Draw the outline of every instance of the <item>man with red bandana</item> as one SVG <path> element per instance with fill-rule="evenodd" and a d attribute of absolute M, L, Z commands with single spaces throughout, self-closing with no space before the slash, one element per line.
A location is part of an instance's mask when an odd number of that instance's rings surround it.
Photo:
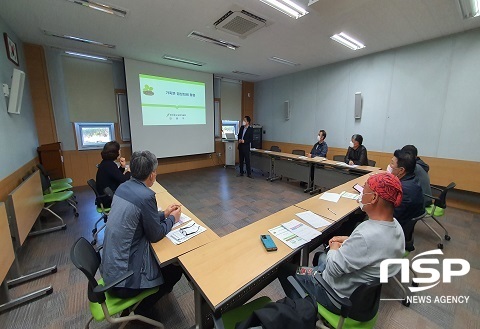
<path fill-rule="evenodd" d="M 366 212 L 369 218 L 356 227 L 350 236 L 335 236 L 329 240 L 330 250 L 319 257 L 319 261 L 313 269 L 322 273 L 322 277 L 339 296 L 349 298 L 355 289 L 362 284 L 380 277 L 380 264 L 383 260 L 391 258 L 401 258 L 404 252 L 405 244 L 403 231 L 401 226 L 393 216 L 394 208 L 400 205 L 402 200 L 402 188 L 399 178 L 389 173 L 380 173 L 369 177 L 358 200 L 361 209 Z M 290 275 L 294 275 L 296 279 L 302 283 L 309 293 L 315 295 L 316 301 L 332 312 L 340 314 L 339 305 L 333 301 L 311 275 L 295 275 L 296 270 L 296 266 L 292 264 L 285 264 L 279 268 L 279 279 L 287 295 L 292 298 L 300 297 L 286 279 Z M 395 275 L 400 269 L 399 265 L 389 267 L 389 276 Z"/>

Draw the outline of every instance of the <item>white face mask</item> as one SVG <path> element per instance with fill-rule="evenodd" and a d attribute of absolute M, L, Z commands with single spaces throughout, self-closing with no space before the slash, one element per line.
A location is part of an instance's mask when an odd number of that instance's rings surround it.
<path fill-rule="evenodd" d="M 387 167 L 386 171 L 392 174 L 393 174 L 393 169 L 390 165 L 390 163 Z"/>
<path fill-rule="evenodd" d="M 351 141 L 350 140 L 349 147 L 353 148 L 354 147 L 354 143 Z"/>
<path fill-rule="evenodd" d="M 357 201 L 359 204 L 360 209 L 363 211 L 364 206 L 367 205 L 371 204 L 371 202 L 369 203 L 363 204 L 362 201 L 363 195 L 368 194 L 373 194 L 373 192 L 369 193 L 363 193 L 363 191 L 362 191 L 359 196 L 357 200 Z"/>
<path fill-rule="evenodd" d="M 317 135 L 317 140 L 319 143 L 321 139 L 319 135 Z"/>

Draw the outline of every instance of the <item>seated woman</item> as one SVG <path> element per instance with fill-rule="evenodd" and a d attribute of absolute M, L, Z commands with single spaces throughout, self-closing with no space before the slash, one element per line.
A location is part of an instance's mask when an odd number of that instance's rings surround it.
<path fill-rule="evenodd" d="M 345 157 L 345 163 L 352 165 L 363 165 L 368 166 L 367 149 L 362 145 L 363 141 L 363 137 L 358 134 L 354 134 L 351 139 L 351 141 Z"/>
<path fill-rule="evenodd" d="M 98 166 L 96 177 L 96 182 L 98 193 L 103 196 L 105 187 L 109 187 L 113 192 L 117 189 L 119 185 L 130 179 L 130 170 L 126 166 L 125 158 L 121 157 L 119 142 L 112 141 L 105 144 L 101 153 L 102 161 Z M 111 205 L 111 198 L 107 196 L 104 196 L 101 201 L 104 207 L 109 208 Z M 118 159 L 120 163 L 120 168 L 114 161 Z"/>

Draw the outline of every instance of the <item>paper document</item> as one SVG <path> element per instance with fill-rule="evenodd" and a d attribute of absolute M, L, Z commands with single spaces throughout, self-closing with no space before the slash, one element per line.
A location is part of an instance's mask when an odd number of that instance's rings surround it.
<path fill-rule="evenodd" d="M 353 168 L 358 167 L 358 165 L 350 165 L 343 162 L 337 162 L 336 165 L 344 167 Z"/>
<path fill-rule="evenodd" d="M 336 193 L 324 192 L 319 198 L 319 199 L 328 201 L 337 203 L 339 200 L 341 196 L 340 194 Z"/>
<path fill-rule="evenodd" d="M 265 150 L 264 153 L 271 153 L 273 151 Z"/>
<path fill-rule="evenodd" d="M 308 159 L 308 157 L 304 156 L 299 156 L 298 159 Z"/>
<path fill-rule="evenodd" d="M 251 150 L 256 150 L 256 148 L 251 148 Z"/>
<path fill-rule="evenodd" d="M 279 226 L 278 226 L 268 230 L 270 233 L 279 239 L 288 246 L 293 249 L 295 249 L 309 242 L 292 233 L 284 227 L 281 225 Z"/>
<path fill-rule="evenodd" d="M 173 225 L 172 229 L 173 229 L 190 221 L 191 220 L 192 220 L 189 216 L 183 213 L 181 213 L 179 221 Z"/>
<path fill-rule="evenodd" d="M 201 233 L 207 230 L 206 229 L 206 228 L 200 225 L 193 221 L 190 222 L 190 223 L 184 226 L 174 230 L 170 231 L 166 236 L 176 245 L 180 244 Z"/>
<path fill-rule="evenodd" d="M 344 191 L 340 194 L 341 196 L 341 197 L 355 200 L 358 199 L 359 195 L 360 194 L 351 193 Z"/>
<path fill-rule="evenodd" d="M 307 241 L 310 241 L 321 234 L 322 233 L 314 229 L 309 226 L 302 223 L 295 219 L 293 219 L 290 221 L 282 224 L 283 228 L 284 227 L 291 232 L 295 234 L 301 238 Z"/>
<path fill-rule="evenodd" d="M 310 225 L 315 228 L 321 228 L 319 227 L 329 226 L 331 223 L 326 220 L 320 216 L 310 211 L 306 211 L 304 212 L 295 214 L 297 215 L 297 216 L 306 222 Z"/>

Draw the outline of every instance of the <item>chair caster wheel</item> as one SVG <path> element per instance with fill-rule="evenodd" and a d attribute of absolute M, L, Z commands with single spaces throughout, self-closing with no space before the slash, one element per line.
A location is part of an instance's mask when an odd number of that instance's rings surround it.
<path fill-rule="evenodd" d="M 440 249 L 443 249 L 443 245 L 444 244 L 440 243 L 436 246 Z"/>
<path fill-rule="evenodd" d="M 94 246 L 95 246 L 97 241 L 95 239 L 91 241 L 91 245 Z"/>
<path fill-rule="evenodd" d="M 448 235 L 445 235 L 445 240 L 450 241 L 451 239 L 452 238 Z"/>
<path fill-rule="evenodd" d="M 412 285 L 413 287 L 417 287 L 420 285 L 416 282 L 412 281 Z"/>
<path fill-rule="evenodd" d="M 92 234 L 94 234 L 98 231 L 97 230 L 96 228 L 92 230 Z"/>
<path fill-rule="evenodd" d="M 74 216 L 77 217 L 79 217 L 79 213 L 77 212 L 75 212 Z"/>
<path fill-rule="evenodd" d="M 402 302 L 402 303 L 404 306 L 409 307 L 410 306 L 410 302 L 408 302 L 405 298 Z"/>

